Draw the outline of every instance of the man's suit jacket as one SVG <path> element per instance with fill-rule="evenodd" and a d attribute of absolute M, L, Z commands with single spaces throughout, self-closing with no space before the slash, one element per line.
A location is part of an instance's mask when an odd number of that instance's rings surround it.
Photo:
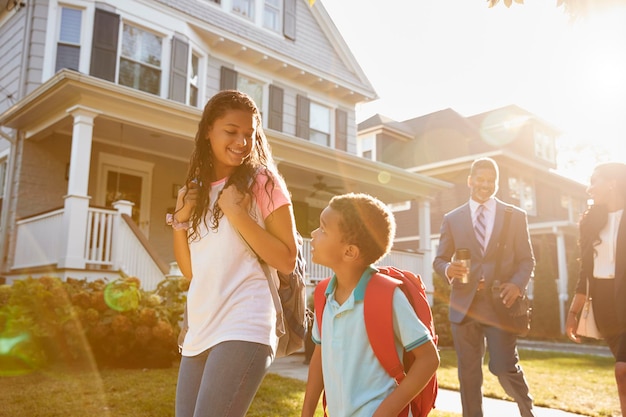
<path fill-rule="evenodd" d="M 439 246 L 433 264 L 435 271 L 447 281 L 445 270 L 457 248 L 469 248 L 471 255 L 471 263 L 469 283 L 464 284 L 455 279 L 451 281 L 452 289 L 450 299 L 450 322 L 459 323 L 464 319 L 476 293 L 480 278 L 485 278 L 485 287 L 490 288 L 494 280 L 515 283 L 523 293 L 533 273 L 535 262 L 529 235 L 526 213 L 520 209 L 496 199 L 496 210 L 493 231 L 483 256 L 474 231 L 469 202 L 453 210 L 445 215 L 441 227 Z M 512 211 L 509 227 L 503 249 L 499 276 L 494 276 L 497 250 L 503 226 L 505 207 L 510 207 Z"/>

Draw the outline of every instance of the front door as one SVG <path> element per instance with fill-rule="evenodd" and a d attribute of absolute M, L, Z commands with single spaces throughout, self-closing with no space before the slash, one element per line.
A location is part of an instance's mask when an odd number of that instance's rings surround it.
<path fill-rule="evenodd" d="M 133 202 L 132 218 L 147 238 L 149 231 L 150 195 L 153 164 L 148 162 L 110 154 L 101 153 L 99 159 L 97 204 L 111 209 L 114 201 L 125 200 Z"/>

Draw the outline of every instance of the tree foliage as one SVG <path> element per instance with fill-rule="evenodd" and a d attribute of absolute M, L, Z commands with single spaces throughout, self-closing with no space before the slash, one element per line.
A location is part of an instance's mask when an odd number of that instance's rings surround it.
<path fill-rule="evenodd" d="M 625 4 L 623 0 L 555 0 L 556 7 L 563 7 L 565 13 L 574 18 L 581 18 L 589 15 L 597 11 L 605 10 L 612 7 Z M 509 9 L 513 3 L 524 4 L 524 0 L 502 0 L 503 4 Z M 500 3 L 500 0 L 487 0 L 488 6 L 490 9 Z"/>

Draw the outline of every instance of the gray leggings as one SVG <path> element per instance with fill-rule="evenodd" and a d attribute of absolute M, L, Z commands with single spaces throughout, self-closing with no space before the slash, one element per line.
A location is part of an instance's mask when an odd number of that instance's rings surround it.
<path fill-rule="evenodd" d="M 219 344 L 196 356 L 190 357 L 183 356 L 180 364 L 176 394 L 176 417 L 244 417 L 272 361 L 272 354 L 270 346 L 256 343 L 240 341 L 227 341 Z"/>

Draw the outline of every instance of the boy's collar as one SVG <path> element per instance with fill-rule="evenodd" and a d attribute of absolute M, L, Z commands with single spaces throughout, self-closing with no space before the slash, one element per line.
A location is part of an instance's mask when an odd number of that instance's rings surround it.
<path fill-rule="evenodd" d="M 369 265 L 364 271 L 361 276 L 357 285 L 353 291 L 354 297 L 355 302 L 364 300 L 365 290 L 366 287 L 373 274 L 380 271 L 373 265 Z M 326 297 L 333 293 L 336 287 L 337 281 L 336 275 L 333 275 L 330 281 L 325 293 Z"/>

